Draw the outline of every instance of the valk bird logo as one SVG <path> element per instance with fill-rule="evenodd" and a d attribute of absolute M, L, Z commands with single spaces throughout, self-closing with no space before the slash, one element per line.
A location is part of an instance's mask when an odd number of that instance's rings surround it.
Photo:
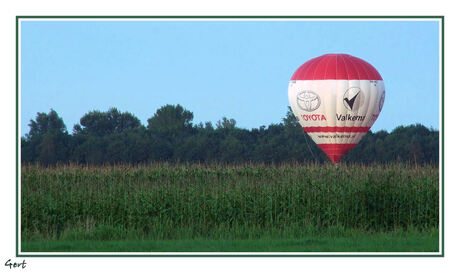
<path fill-rule="evenodd" d="M 359 107 L 363 105 L 365 99 L 364 96 L 363 92 L 361 92 L 360 88 L 356 87 L 350 87 L 344 94 L 343 99 L 343 103 L 346 108 L 351 111 L 356 111 L 360 108 Z"/>
<path fill-rule="evenodd" d="M 319 95 L 312 91 L 303 91 L 297 94 L 297 104 L 301 109 L 306 111 L 311 112 L 317 109 L 318 109 L 321 104 L 321 100 L 319 96 Z"/>

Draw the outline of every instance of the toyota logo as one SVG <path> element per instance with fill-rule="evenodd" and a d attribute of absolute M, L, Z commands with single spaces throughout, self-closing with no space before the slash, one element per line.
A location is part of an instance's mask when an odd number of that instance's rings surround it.
<path fill-rule="evenodd" d="M 385 90 L 384 90 L 379 102 L 379 111 L 380 111 L 382 110 L 385 98 Z"/>
<path fill-rule="evenodd" d="M 310 112 L 315 110 L 318 109 L 321 103 L 320 97 L 314 92 L 312 91 L 303 91 L 297 94 L 297 105 L 303 110 Z"/>

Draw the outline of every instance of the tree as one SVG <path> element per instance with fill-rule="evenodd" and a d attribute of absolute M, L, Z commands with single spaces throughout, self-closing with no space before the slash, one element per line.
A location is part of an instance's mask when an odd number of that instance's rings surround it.
<path fill-rule="evenodd" d="M 103 136 L 115 133 L 119 133 L 127 130 L 137 128 L 141 126 L 139 119 L 130 113 L 126 112 L 122 113 L 115 108 L 111 108 L 106 112 L 92 111 L 84 115 L 80 120 L 80 125 L 74 126 L 74 133 L 79 134 L 89 134 L 95 136 Z"/>
<path fill-rule="evenodd" d="M 179 105 L 166 105 L 157 110 L 153 117 L 148 120 L 148 129 L 149 131 L 167 135 L 171 137 L 182 135 L 188 130 L 192 128 L 193 113 L 185 109 Z"/>
<path fill-rule="evenodd" d="M 167 161 L 171 160 L 178 161 L 176 160 L 182 161 L 183 157 L 181 151 L 187 136 L 188 138 L 193 132 L 192 119 L 193 121 L 193 113 L 185 109 L 179 105 L 166 105 L 157 110 L 153 117 L 148 119 L 148 130 L 152 144 L 151 148 L 152 152 L 151 159 L 154 161 Z"/>
<path fill-rule="evenodd" d="M 145 127 L 143 127 L 138 118 L 127 112 L 122 113 L 115 108 L 110 108 L 107 112 L 92 111 L 84 115 L 80 120 L 80 124 L 74 126 L 74 141 L 76 149 L 73 155 L 73 160 L 79 163 L 88 164 L 119 163 L 128 162 L 137 163 L 146 161 L 144 152 L 149 150 L 148 143 L 146 143 Z M 144 146 L 139 149 L 139 145 Z"/>
<path fill-rule="evenodd" d="M 22 147 L 21 152 L 22 162 L 31 162 L 36 161 L 44 165 L 53 165 L 59 162 L 67 162 L 70 149 L 70 136 L 62 119 L 55 110 L 51 109 L 49 113 L 37 113 L 35 120 L 31 120 L 29 124 L 30 130 L 21 141 Z"/>
<path fill-rule="evenodd" d="M 222 120 L 219 120 L 216 125 L 217 129 L 226 129 L 231 130 L 236 128 L 236 122 L 235 120 L 231 118 L 232 119 L 228 119 L 225 117 L 223 117 Z"/>
<path fill-rule="evenodd" d="M 30 121 L 30 130 L 21 140 L 21 162 L 37 162 L 44 165 L 53 165 L 57 163 L 73 162 L 93 165 L 127 163 L 137 164 L 153 161 L 192 162 L 217 162 L 234 163 L 255 162 L 267 163 L 306 162 L 310 161 L 329 162 L 327 157 L 304 131 L 289 107 L 281 123 L 249 130 L 237 127 L 235 120 L 224 117 L 213 126 L 211 122 L 201 123 L 197 125 L 192 125 L 193 113 L 178 105 L 164 105 L 148 121 L 147 128 L 141 124 L 138 118 L 128 112 L 122 113 L 115 108 L 110 108 L 107 112 L 93 111 L 86 113 L 74 127 L 73 134 L 68 134 L 64 122 L 52 108 L 49 113 L 38 113 L 35 119 Z M 382 163 L 399 161 L 416 164 L 437 164 L 439 160 L 439 132 L 419 124 L 396 127 L 390 134 L 386 131 L 368 132 L 353 150 L 342 158 L 343 162 L 371 164 L 375 162 Z"/>

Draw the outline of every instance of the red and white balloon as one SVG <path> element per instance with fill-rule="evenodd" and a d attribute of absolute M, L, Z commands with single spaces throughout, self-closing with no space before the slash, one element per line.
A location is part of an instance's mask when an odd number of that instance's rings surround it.
<path fill-rule="evenodd" d="M 337 163 L 341 157 L 354 147 L 369 130 L 381 112 L 385 97 L 385 90 L 383 80 L 378 71 L 371 65 L 362 59 L 346 54 L 326 54 L 308 61 L 298 68 L 293 75 L 289 83 L 288 94 L 292 111 L 305 131 L 333 162 Z"/>

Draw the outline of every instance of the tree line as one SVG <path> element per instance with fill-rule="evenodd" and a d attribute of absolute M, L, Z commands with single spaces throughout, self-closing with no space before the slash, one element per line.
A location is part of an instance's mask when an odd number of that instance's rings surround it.
<path fill-rule="evenodd" d="M 72 133 L 68 132 L 62 118 L 52 108 L 49 113 L 37 113 L 36 119 L 29 122 L 30 131 L 21 140 L 21 162 L 27 164 L 38 164 L 48 166 L 71 163 L 89 165 L 120 164 L 142 164 L 154 162 L 189 163 L 225 163 L 236 164 L 249 162 L 275 164 L 294 162 L 329 162 L 328 158 L 304 132 L 290 109 L 280 123 L 251 129 L 237 128 L 235 119 L 223 118 L 214 125 L 210 122 L 193 124 L 193 113 L 179 105 L 165 105 L 157 110 L 145 126 L 133 114 L 112 108 L 107 111 L 93 111 L 86 113 L 74 127 Z M 375 163 L 405 162 L 412 164 L 437 164 L 439 160 L 439 132 L 419 124 L 407 126 L 399 126 L 390 133 L 384 130 L 376 132 L 369 131 L 356 147 L 341 159 L 342 162 Z"/>

